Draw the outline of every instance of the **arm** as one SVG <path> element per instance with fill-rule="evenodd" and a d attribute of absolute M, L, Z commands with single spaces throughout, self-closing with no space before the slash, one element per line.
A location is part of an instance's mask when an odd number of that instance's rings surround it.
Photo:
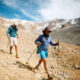
<path fill-rule="evenodd" d="M 19 38 L 18 32 L 16 35 L 17 35 L 17 38 Z"/>
<path fill-rule="evenodd" d="M 11 36 L 10 35 L 10 30 L 11 30 L 9 26 L 7 33 L 7 37 Z"/>
<path fill-rule="evenodd" d="M 35 45 L 36 43 L 39 47 L 41 43 L 41 35 L 35 40 Z"/>
<path fill-rule="evenodd" d="M 59 45 L 58 41 L 57 43 L 53 43 L 52 39 L 51 41 L 50 39 L 50 45 L 55 46 Z"/>
<path fill-rule="evenodd" d="M 19 38 L 18 32 L 16 32 L 17 38 Z"/>
<path fill-rule="evenodd" d="M 18 28 L 16 26 L 16 33 L 18 39 L 19 37 L 18 32 Z"/>

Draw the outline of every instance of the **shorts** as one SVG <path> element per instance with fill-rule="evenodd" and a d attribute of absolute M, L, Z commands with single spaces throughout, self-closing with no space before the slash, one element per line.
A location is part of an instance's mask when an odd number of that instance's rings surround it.
<path fill-rule="evenodd" d="M 17 38 L 15 37 L 10 37 L 10 46 L 16 45 L 17 47 Z"/>
<path fill-rule="evenodd" d="M 48 51 L 42 51 L 40 52 L 40 56 L 43 60 L 44 59 L 48 57 Z"/>

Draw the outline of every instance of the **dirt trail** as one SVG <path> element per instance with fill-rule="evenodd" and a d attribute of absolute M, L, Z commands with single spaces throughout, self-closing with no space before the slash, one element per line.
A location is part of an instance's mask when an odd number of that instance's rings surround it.
<path fill-rule="evenodd" d="M 9 49 L 8 41 L 6 35 L 7 28 L 2 28 L 4 29 L 0 29 L 0 39 L 1 37 L 0 42 L 0 80 L 46 80 L 44 79 L 48 77 L 47 76 L 44 69 L 43 64 L 41 64 L 41 67 L 40 65 L 38 72 L 37 70 L 35 74 L 32 70 L 32 67 L 35 67 L 38 62 L 38 61 L 40 57 L 35 53 L 32 57 L 29 62 L 29 64 L 25 64 L 30 55 L 31 55 L 36 47 L 36 44 L 35 46 L 34 41 L 38 35 L 35 34 L 26 30 L 19 30 L 18 48 L 19 59 L 16 59 L 15 56 L 15 51 L 13 48 L 13 53 L 11 56 L 8 51 Z M 49 52 L 49 56 L 47 60 L 48 66 L 48 67 L 50 74 L 54 76 L 54 79 L 52 80 L 80 80 L 80 69 L 76 69 L 75 66 L 76 64 L 79 68 L 80 66 L 80 58 L 79 60 L 80 54 L 80 46 L 66 44 L 62 44 L 61 42 L 60 47 L 60 51 L 58 52 L 55 48 L 50 46 Z"/>

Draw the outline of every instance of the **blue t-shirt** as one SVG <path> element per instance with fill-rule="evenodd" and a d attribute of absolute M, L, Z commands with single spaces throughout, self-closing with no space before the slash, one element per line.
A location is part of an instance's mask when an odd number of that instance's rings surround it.
<path fill-rule="evenodd" d="M 14 37 L 15 37 L 19 34 L 17 34 L 18 29 L 16 27 L 16 29 L 11 26 L 9 28 L 8 27 L 7 36 Z"/>
<path fill-rule="evenodd" d="M 44 51 L 42 50 L 47 51 L 48 51 L 49 44 L 53 46 L 56 46 L 58 44 L 53 43 L 51 37 L 46 38 L 44 34 L 40 35 L 35 41 L 36 45 L 39 41 L 41 43 L 40 47 L 41 49 L 39 50 Z"/>

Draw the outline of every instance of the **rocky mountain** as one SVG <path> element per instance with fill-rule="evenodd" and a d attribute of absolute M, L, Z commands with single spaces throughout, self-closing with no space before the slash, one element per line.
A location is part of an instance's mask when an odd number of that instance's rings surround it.
<path fill-rule="evenodd" d="M 53 29 L 59 29 L 71 26 L 72 25 L 77 25 L 75 24 L 80 25 L 79 21 L 80 23 L 80 18 L 72 19 L 68 20 L 62 19 L 58 19 L 51 21 L 39 22 L 35 22 L 24 20 L 12 19 L 8 19 L 1 17 L 0 18 L 0 24 L 2 24 L 4 26 L 8 27 L 13 24 L 15 23 L 17 25 L 21 25 L 25 27 L 25 28 L 28 27 L 32 28 L 32 27 L 38 31 L 43 29 L 47 26 L 49 25 L 53 31 Z"/>
<path fill-rule="evenodd" d="M 36 23 L 28 21 L 17 20 L 13 20 L 2 18 L 0 18 L 0 80 L 46 80 L 47 76 L 44 69 L 43 64 L 38 68 L 40 69 L 35 71 L 37 72 L 33 72 L 32 69 L 32 68 L 36 66 L 40 58 L 34 51 L 36 48 L 36 45 L 34 43 L 35 39 L 38 37 L 41 30 L 48 25 L 51 25 L 56 22 L 51 21 L 53 22 L 50 22 Z M 80 80 L 80 46 L 72 44 L 67 44 L 62 42 L 66 41 L 64 39 L 65 38 L 73 40 L 76 38 L 78 42 L 79 38 L 79 26 L 75 26 L 75 27 L 70 26 L 70 27 L 59 28 L 56 30 L 53 29 L 53 31 L 51 35 L 53 37 L 53 41 L 55 39 L 57 39 L 57 40 L 53 42 L 57 42 L 56 41 L 62 38 L 64 41 L 60 42 L 60 46 L 54 47 L 50 46 L 49 49 L 49 55 L 47 59 L 47 66 L 51 75 L 53 76 L 53 80 Z M 18 53 L 19 57 L 20 58 L 16 59 L 15 54 L 14 46 L 13 48 L 12 55 L 9 54 L 9 47 L 10 47 L 8 39 L 6 35 L 6 30 L 7 32 L 8 27 L 14 23 L 15 22 L 13 21 L 18 22 L 17 27 L 19 28 L 18 35 L 19 33 L 18 46 Z M 73 24 L 68 21 L 65 25 L 76 25 L 78 24 Z M 27 65 L 26 63 L 27 59 L 31 56 L 32 53 L 33 55 L 29 61 Z M 62 23 L 65 21 L 61 19 L 55 23 Z M 70 39 L 69 35 L 72 34 L 71 38 Z M 58 34 L 63 35 L 62 37 L 57 35 L 60 35 Z M 74 39 L 74 35 L 78 35 L 75 37 Z M 49 26 L 52 28 L 53 28 L 53 26 Z M 56 34 L 57 36 L 54 38 L 54 37 Z M 21 23 L 24 22 L 26 23 Z M 58 38 L 59 36 L 59 39 Z M 34 52 L 34 55 L 33 53 Z"/>
<path fill-rule="evenodd" d="M 76 27 L 72 27 L 67 29 L 58 30 L 54 30 L 51 35 L 53 38 L 55 40 L 66 43 L 73 44 L 80 45 L 80 26 L 74 26 Z"/>
<path fill-rule="evenodd" d="M 78 18 L 76 19 L 68 21 L 66 24 L 63 24 L 61 29 L 57 29 L 53 30 L 52 34 L 50 35 L 52 36 L 54 40 L 61 41 L 61 42 L 75 44 L 80 45 L 80 26 L 79 21 L 80 23 L 80 18 Z"/>
<path fill-rule="evenodd" d="M 12 19 L 8 19 L 0 17 L 0 29 L 2 26 L 2 28 L 4 27 L 8 27 L 13 24 L 15 23 L 19 29 L 24 29 L 30 32 L 36 33 L 40 34 L 45 27 L 48 26 L 51 28 L 52 32 L 51 37 L 52 35 L 53 39 L 58 41 L 58 40 L 65 43 L 70 43 L 80 45 L 80 18 L 73 19 L 67 20 L 61 19 L 57 19 L 52 21 L 40 22 L 35 22 L 23 20 Z"/>

